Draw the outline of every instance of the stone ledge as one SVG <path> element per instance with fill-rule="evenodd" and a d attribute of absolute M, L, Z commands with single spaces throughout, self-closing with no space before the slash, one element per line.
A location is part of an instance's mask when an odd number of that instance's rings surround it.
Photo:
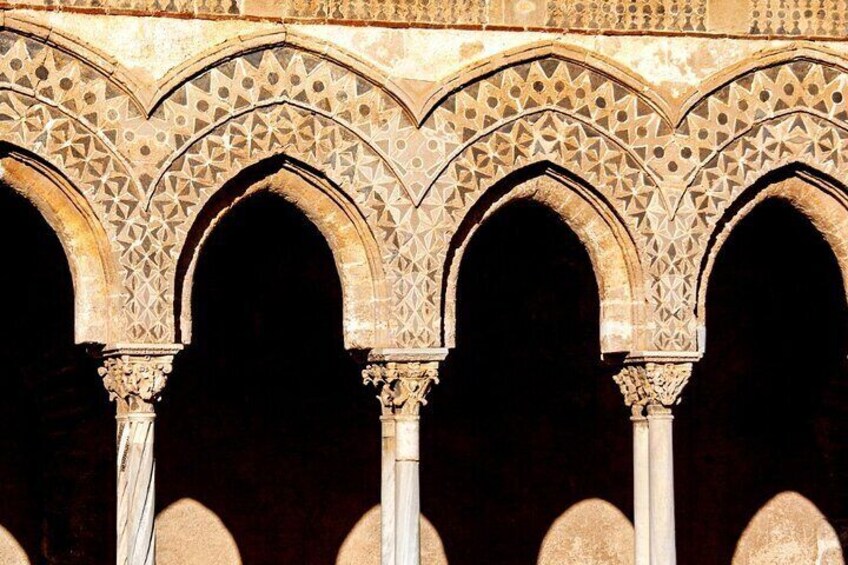
<path fill-rule="evenodd" d="M 579 2 L 560 0 L 210 0 L 0 0 L 0 9 L 20 8 L 88 13 L 210 19 L 272 20 L 286 22 L 398 27 L 515 30 L 630 35 L 696 35 L 736 37 L 826 39 L 848 39 L 848 6 L 839 0 L 824 0 L 813 10 L 805 0 L 787 0 L 775 8 L 770 0 L 586 0 Z"/>

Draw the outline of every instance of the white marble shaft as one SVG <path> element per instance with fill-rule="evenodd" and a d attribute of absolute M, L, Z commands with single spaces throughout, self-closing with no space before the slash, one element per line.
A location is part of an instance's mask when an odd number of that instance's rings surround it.
<path fill-rule="evenodd" d="M 117 565 L 153 565 L 155 561 L 155 465 L 154 448 L 155 404 L 166 383 L 176 348 L 163 346 L 156 348 L 128 346 L 104 351 L 104 365 L 98 371 L 112 400 L 116 403 L 117 417 Z"/>
<path fill-rule="evenodd" d="M 382 467 L 381 488 L 381 565 L 395 565 L 395 542 L 396 538 L 395 525 L 395 496 L 396 486 L 395 467 L 396 463 L 395 452 L 395 420 L 393 415 L 383 415 L 381 419 L 382 437 Z"/>
<path fill-rule="evenodd" d="M 152 411 L 148 413 L 138 413 L 118 414 L 117 421 L 118 459 L 117 470 L 117 536 L 118 540 L 117 563 L 121 565 L 153 565 L 155 558 L 155 533 L 154 526 L 155 510 L 154 506 L 155 492 L 154 428 L 155 415 Z"/>
<path fill-rule="evenodd" d="M 634 547 L 635 565 L 650 565 L 650 472 L 649 465 L 650 461 L 649 430 L 648 422 L 642 413 L 640 406 L 637 413 L 631 418 L 633 425 L 633 453 L 634 509 L 635 543 Z"/>
<path fill-rule="evenodd" d="M 382 418 L 381 559 L 382 565 L 420 565 L 420 558 L 419 411 L 427 402 L 426 396 L 433 384 L 438 383 L 438 362 L 444 359 L 447 350 L 384 350 L 371 352 L 369 359 L 370 363 L 363 371 L 363 382 L 377 387 L 382 408 Z"/>
<path fill-rule="evenodd" d="M 670 409 L 660 405 L 648 405 L 648 414 L 650 462 L 650 529 L 651 565 L 676 565 L 674 489 L 673 448 L 672 426 L 673 418 Z"/>
<path fill-rule="evenodd" d="M 397 530 L 395 560 L 396 565 L 418 565 L 420 561 L 420 494 L 419 471 L 419 417 L 415 415 L 397 415 L 396 420 L 396 488 L 395 501 Z"/>

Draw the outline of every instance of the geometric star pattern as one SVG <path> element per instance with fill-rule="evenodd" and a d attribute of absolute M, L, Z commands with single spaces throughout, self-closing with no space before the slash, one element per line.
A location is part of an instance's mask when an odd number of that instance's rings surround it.
<path fill-rule="evenodd" d="M 402 98 L 359 68 L 322 54 L 300 39 L 277 40 L 203 64 L 154 98 L 146 98 L 113 63 L 47 41 L 33 31 L 0 30 L 0 140 L 50 164 L 85 196 L 106 231 L 120 280 L 121 311 L 112 313 L 120 340 L 132 342 L 171 342 L 176 336 L 174 295 L 178 265 L 192 225 L 209 200 L 243 170 L 275 156 L 320 175 L 358 210 L 379 246 L 392 316 L 387 322 L 391 343 L 399 348 L 442 345 L 445 271 L 454 236 L 480 198 L 495 186 L 508 187 L 520 171 L 552 166 L 591 188 L 635 242 L 642 263 L 649 308 L 647 345 L 659 351 L 690 351 L 697 348 L 696 295 L 712 234 L 736 199 L 767 172 L 799 162 L 843 182 L 848 170 L 848 77 L 836 56 L 803 50 L 715 81 L 687 107 L 663 109 L 658 96 L 631 76 L 553 51 L 510 63 L 457 87 L 419 114 L 401 102 Z"/>

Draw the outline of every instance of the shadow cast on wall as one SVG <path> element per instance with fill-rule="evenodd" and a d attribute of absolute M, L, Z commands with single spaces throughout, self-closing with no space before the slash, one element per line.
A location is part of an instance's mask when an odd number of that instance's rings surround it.
<path fill-rule="evenodd" d="M 156 518 L 157 545 L 156 550 L 156 562 L 160 565 L 242 565 L 241 555 L 236 541 L 219 516 L 196 500 L 185 498 L 175 502 L 160 512 Z"/>

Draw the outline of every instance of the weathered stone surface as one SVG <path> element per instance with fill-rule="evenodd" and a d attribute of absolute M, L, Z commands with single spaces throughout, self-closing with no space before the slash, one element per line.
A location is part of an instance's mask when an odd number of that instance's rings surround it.
<path fill-rule="evenodd" d="M 479 224 L 513 199 L 532 200 L 555 211 L 586 246 L 598 283 L 600 298 L 600 351 L 614 359 L 649 352 L 694 359 L 704 347 L 705 295 L 713 262 L 729 232 L 754 206 L 768 198 L 784 199 L 804 214 L 827 241 L 848 281 L 848 206 L 841 195 L 848 183 L 848 8 L 843 0 L 707 0 L 585 1 L 253 0 L 15 0 L 0 3 L 0 140 L 3 144 L 0 179 L 35 204 L 63 243 L 73 273 L 77 341 L 104 344 L 190 343 L 193 270 L 206 238 L 227 211 L 250 195 L 264 190 L 285 198 L 317 226 L 333 253 L 342 286 L 344 343 L 350 350 L 440 348 L 454 345 L 455 287 L 463 251 Z M 630 404 L 673 403 L 688 378 L 688 369 L 620 380 Z M 406 383 L 380 376 L 386 411 L 414 413 L 433 379 Z M 592 545 L 570 514 L 562 517 L 573 542 L 550 542 L 543 552 L 579 560 L 578 549 L 618 555 L 616 548 Z M 614 518 L 596 505 L 572 509 L 616 529 Z M 768 184 L 760 181 L 776 171 L 790 171 L 789 178 Z M 158 386 L 141 391 L 145 403 L 158 396 Z M 127 386 L 114 387 L 109 388 L 125 401 Z"/>
<path fill-rule="evenodd" d="M 241 565 L 242 562 L 237 544 L 225 525 L 216 514 L 196 500 L 190 499 L 181 499 L 159 513 L 156 519 L 157 544 L 156 553 L 156 562 L 160 565 Z"/>
<path fill-rule="evenodd" d="M 554 522 L 543 541 L 538 560 L 538 565 L 556 565 L 566 563 L 579 563 L 585 565 L 630 565 L 634 563 L 634 536 L 633 527 L 629 520 L 613 505 L 600 499 L 591 499 L 579 502 L 570 508 Z"/>
<path fill-rule="evenodd" d="M 841 546 L 835 531 L 815 505 L 796 492 L 784 492 L 774 497 L 756 514 L 748 525 L 739 541 L 733 560 L 733 565 L 769 565 L 781 563 L 792 564 L 841 565 L 845 563 Z"/>
<path fill-rule="evenodd" d="M 0 563 L 7 565 L 30 565 L 30 561 L 27 556 L 26 553 L 11 533 L 0 525 Z"/>
<path fill-rule="evenodd" d="M 339 550 L 336 565 L 378 565 L 380 561 L 381 550 L 380 545 L 380 507 L 376 506 L 367 512 L 352 529 Z M 421 522 L 421 565 L 447 565 L 448 562 L 438 533 L 432 524 L 423 516 Z"/>

